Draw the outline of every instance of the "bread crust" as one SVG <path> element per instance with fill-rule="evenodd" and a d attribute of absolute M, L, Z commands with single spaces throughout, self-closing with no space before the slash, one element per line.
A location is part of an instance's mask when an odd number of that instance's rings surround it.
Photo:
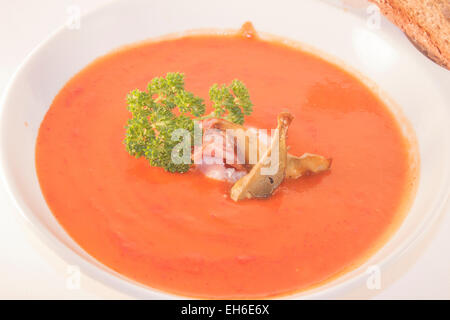
<path fill-rule="evenodd" d="M 368 0 L 378 5 L 382 13 L 395 24 L 400 27 L 416 46 L 420 50 L 433 60 L 439 64 L 450 70 L 450 0 Z"/>

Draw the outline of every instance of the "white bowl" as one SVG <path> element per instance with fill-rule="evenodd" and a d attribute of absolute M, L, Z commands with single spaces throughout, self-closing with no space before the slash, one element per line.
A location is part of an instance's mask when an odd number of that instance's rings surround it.
<path fill-rule="evenodd" d="M 375 265 L 383 269 L 413 244 L 442 210 L 449 196 L 450 186 L 450 130 L 449 95 L 429 72 L 430 63 L 415 51 L 407 41 L 398 41 L 398 34 L 387 24 L 376 30 L 367 27 L 374 14 L 369 8 L 367 17 L 361 17 L 314 0 L 244 1 L 240 0 L 214 1 L 152 0 L 128 0 L 114 2 L 81 19 L 80 29 L 61 28 L 31 53 L 12 79 L 3 99 L 0 123 L 1 145 L 1 168 L 7 188 L 24 217 L 31 223 L 47 243 L 72 264 L 80 266 L 83 272 L 131 296 L 145 298 L 179 298 L 144 286 L 122 276 L 99 263 L 77 245 L 56 221 L 42 196 L 35 169 L 35 144 L 39 126 L 55 95 L 70 78 L 94 59 L 123 45 L 171 33 L 200 28 L 237 28 L 247 20 L 252 21 L 257 29 L 299 41 L 335 57 L 349 69 L 359 71 L 369 83 L 378 84 L 372 89 L 382 91 L 398 105 L 416 133 L 421 161 L 419 186 L 414 203 L 401 227 L 384 247 L 359 268 L 321 287 L 290 296 L 294 298 L 339 298 L 348 290 L 366 280 L 365 275 L 368 266 Z"/>

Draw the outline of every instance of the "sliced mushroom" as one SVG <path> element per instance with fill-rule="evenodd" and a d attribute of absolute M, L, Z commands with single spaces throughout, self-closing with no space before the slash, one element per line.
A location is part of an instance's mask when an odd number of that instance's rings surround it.
<path fill-rule="evenodd" d="M 306 153 L 299 157 L 288 154 L 287 166 L 286 171 L 286 178 L 293 179 L 297 179 L 303 176 L 322 172 L 327 170 L 330 168 L 332 160 L 324 157 L 320 155 Z"/>
<path fill-rule="evenodd" d="M 265 198 L 269 197 L 285 178 L 287 163 L 287 152 L 286 139 L 288 127 L 293 118 L 290 113 L 284 112 L 278 116 L 278 125 L 274 136 L 268 149 L 251 169 L 249 173 L 236 182 L 231 189 L 230 197 L 235 201 L 250 198 Z"/>
<path fill-rule="evenodd" d="M 292 155 L 288 153 L 287 157 L 286 178 L 295 179 L 305 175 L 320 173 L 329 169 L 331 165 L 331 159 L 323 157 L 324 156 L 314 154 L 306 153 L 299 157 Z M 245 166 L 249 171 L 253 166 L 250 162 L 250 136 L 258 134 L 254 131 L 250 132 L 251 129 L 225 120 L 215 119 L 211 126 L 217 129 L 225 131 L 228 130 L 234 130 L 235 135 L 245 135 L 239 139 L 245 139 Z M 257 155 L 257 159 L 261 158 L 259 153 Z M 259 147 L 257 151 L 259 152 Z"/>

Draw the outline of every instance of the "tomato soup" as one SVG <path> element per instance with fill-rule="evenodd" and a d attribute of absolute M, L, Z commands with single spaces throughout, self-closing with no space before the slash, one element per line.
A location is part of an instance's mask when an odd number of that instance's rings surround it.
<path fill-rule="evenodd" d="M 315 55 L 275 42 L 239 35 L 193 35 L 134 45 L 109 54 L 95 61 L 70 80 L 56 96 L 41 125 L 36 146 L 36 167 L 43 195 L 57 220 L 77 243 L 100 262 L 123 275 L 150 287 L 185 296 L 213 298 L 257 298 L 284 295 L 317 286 L 359 265 L 381 246 L 402 219 L 406 202 L 412 196 L 415 176 L 410 164 L 412 157 L 408 141 L 393 114 L 360 80 L 333 64 Z M 316 153 L 334 159 L 331 169 L 323 174 L 284 181 L 272 198 L 235 202 L 229 199 L 229 183 L 209 179 L 196 172 L 169 173 L 160 168 L 151 167 L 145 159 L 136 159 L 128 154 L 123 143 L 128 113 L 125 99 L 128 92 L 136 88 L 144 90 L 151 79 L 169 72 L 185 73 L 186 89 L 206 99 L 212 83 L 227 83 L 236 78 L 246 83 L 255 109 L 245 124 L 260 128 L 274 128 L 279 111 L 288 110 L 295 118 L 290 127 L 287 141 L 291 154 Z"/>

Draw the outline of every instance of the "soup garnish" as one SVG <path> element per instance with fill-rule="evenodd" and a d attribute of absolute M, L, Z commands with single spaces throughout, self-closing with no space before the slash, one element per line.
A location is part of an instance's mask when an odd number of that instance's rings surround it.
<path fill-rule="evenodd" d="M 226 119 L 232 122 L 242 124 L 245 116 L 251 114 L 253 106 L 249 98 L 247 89 L 243 83 L 237 80 L 232 81 L 231 86 L 221 85 L 223 86 L 213 85 L 210 89 L 209 94 L 215 110 L 208 115 L 204 115 L 206 107 L 202 98 L 198 97 L 184 89 L 184 75 L 180 73 L 169 73 L 164 77 L 156 77 L 148 84 L 147 91 L 134 90 L 127 96 L 128 108 L 132 114 L 132 118 L 128 120 L 125 144 L 128 152 L 138 158 L 144 156 L 152 166 L 161 167 L 170 172 L 187 172 L 191 166 L 186 163 L 177 163 L 172 160 L 172 150 L 179 142 L 179 138 L 174 138 L 174 134 L 177 129 L 183 129 L 192 134 L 195 126 L 194 119 L 199 120 L 210 118 Z"/>
<path fill-rule="evenodd" d="M 229 181 L 235 182 L 230 192 L 230 198 L 235 201 L 251 198 L 269 198 L 286 177 L 297 179 L 303 175 L 322 172 L 330 168 L 331 160 L 321 156 L 307 153 L 300 157 L 288 155 L 286 143 L 287 130 L 294 117 L 288 112 L 283 112 L 278 115 L 278 126 L 271 136 L 243 127 L 244 117 L 251 114 L 253 105 L 246 87 L 240 80 L 233 80 L 230 86 L 214 84 L 209 91 L 213 111 L 205 116 L 206 108 L 203 99 L 185 90 L 184 73 L 169 73 L 164 77 L 156 77 L 147 85 L 147 91 L 133 90 L 127 97 L 128 109 L 133 115 L 128 121 L 125 143 L 127 151 L 136 158 L 145 157 L 152 166 L 161 167 L 170 172 L 186 172 L 191 168 L 192 160 L 199 166 L 206 160 L 206 172 L 211 173 L 211 165 L 213 165 L 214 177 L 224 177 L 217 170 L 228 173 Z M 204 141 L 203 136 L 207 137 L 205 148 Z"/>

